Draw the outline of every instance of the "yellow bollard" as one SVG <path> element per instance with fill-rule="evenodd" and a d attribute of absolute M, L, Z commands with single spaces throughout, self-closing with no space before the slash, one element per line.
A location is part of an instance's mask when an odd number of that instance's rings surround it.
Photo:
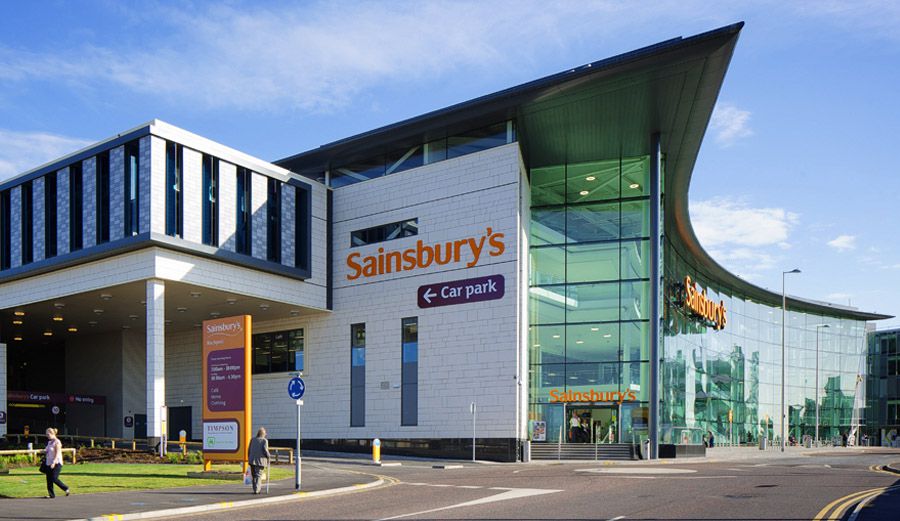
<path fill-rule="evenodd" d="M 111 442 L 111 448 L 114 449 L 116 448 L 116 443 L 115 439 L 112 439 Z"/>
<path fill-rule="evenodd" d="M 377 438 L 373 440 L 372 451 L 373 463 L 377 464 L 381 463 L 381 440 Z"/>

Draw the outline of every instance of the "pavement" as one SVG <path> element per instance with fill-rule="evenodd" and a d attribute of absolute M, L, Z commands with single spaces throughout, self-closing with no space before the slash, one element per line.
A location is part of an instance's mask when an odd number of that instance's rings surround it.
<path fill-rule="evenodd" d="M 783 453 L 746 447 L 715 447 L 705 457 L 649 461 L 536 462 L 532 464 L 511 464 L 390 457 L 386 460 L 403 466 L 374 467 L 364 455 L 318 453 L 304 457 L 302 492 L 295 492 L 293 478 L 271 482 L 269 495 L 253 496 L 246 485 L 236 484 L 78 495 L 77 490 L 69 497 L 0 500 L 0 520 L 101 519 L 105 521 L 190 516 L 194 519 L 289 519 L 423 517 L 450 509 L 480 517 L 521 518 L 520 503 L 531 504 L 539 518 L 597 517 L 600 511 L 588 509 L 587 498 L 606 497 L 614 501 L 602 501 L 604 520 L 623 514 L 632 519 L 702 519 L 709 510 L 724 516 L 726 504 L 736 504 L 735 519 L 753 511 L 753 519 L 777 519 L 789 509 L 807 512 L 806 519 L 828 502 L 831 514 L 840 510 L 844 521 L 865 521 L 896 518 L 884 514 L 900 511 L 900 450 L 869 448 L 789 448 Z M 682 505 L 673 498 L 695 497 L 694 501 Z M 707 503 L 697 500 L 720 488 Z M 330 500 L 335 495 L 346 495 L 344 500 Z M 666 490 L 674 484 L 684 488 Z M 389 486 L 387 494 L 377 491 Z M 304 502 L 317 497 L 323 501 Z M 659 500 L 658 510 L 651 508 Z"/>
<path fill-rule="evenodd" d="M 233 484 L 168 488 L 164 489 L 87 494 L 79 495 L 77 489 L 73 488 L 71 497 L 58 493 L 55 499 L 36 498 L 0 499 L 0 520 L 59 520 L 80 519 L 111 521 L 187 516 L 193 514 L 232 510 L 252 505 L 258 506 L 303 500 L 309 498 L 353 492 L 381 485 L 384 481 L 377 473 L 378 467 L 372 466 L 372 472 L 361 465 L 351 469 L 336 465 L 322 465 L 304 458 L 300 491 L 295 490 L 294 477 L 270 482 L 268 494 L 253 495 L 249 487 L 237 481 Z"/>

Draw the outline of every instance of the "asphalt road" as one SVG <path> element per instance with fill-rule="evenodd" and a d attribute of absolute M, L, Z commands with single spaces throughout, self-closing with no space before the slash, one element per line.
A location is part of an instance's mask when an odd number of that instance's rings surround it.
<path fill-rule="evenodd" d="M 876 496 L 858 513 L 856 521 L 900 520 L 900 493 L 888 487 L 900 486 L 900 475 L 878 471 L 876 466 L 899 460 L 898 454 L 873 451 L 866 454 L 837 452 L 828 456 L 755 459 L 741 461 L 700 463 L 676 460 L 669 464 L 600 465 L 596 463 L 483 465 L 465 463 L 463 468 L 440 470 L 424 463 L 404 462 L 402 467 L 374 468 L 347 462 L 332 462 L 342 468 L 366 471 L 389 478 L 391 484 L 369 491 L 196 516 L 191 520 L 279 520 L 332 519 L 352 520 L 425 519 L 485 519 L 508 520 L 547 519 L 647 520 L 656 519 L 683 520 L 727 519 L 794 520 L 828 519 L 833 515 L 847 519 L 853 514 L 850 494 L 888 489 Z"/>

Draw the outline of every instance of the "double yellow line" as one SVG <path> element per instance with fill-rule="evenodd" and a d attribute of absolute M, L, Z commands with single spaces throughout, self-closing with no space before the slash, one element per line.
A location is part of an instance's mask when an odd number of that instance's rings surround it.
<path fill-rule="evenodd" d="M 813 518 L 813 521 L 836 521 L 842 519 L 848 510 L 856 504 L 869 500 L 889 490 L 900 490 L 900 485 L 895 485 L 891 486 L 875 488 L 850 494 L 833 501 L 820 510 L 817 515 Z M 896 476 L 895 474 L 882 470 L 879 465 L 871 465 L 868 470 L 887 473 Z"/>

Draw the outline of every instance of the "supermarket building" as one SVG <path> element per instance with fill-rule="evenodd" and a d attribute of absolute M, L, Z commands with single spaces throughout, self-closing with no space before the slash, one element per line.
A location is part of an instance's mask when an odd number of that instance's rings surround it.
<path fill-rule="evenodd" d="M 0 343 L 0 434 L 57 425 L 63 432 L 127 438 L 161 437 L 164 405 L 170 438 L 183 429 L 195 440 L 201 431 L 201 322 L 210 318 L 249 314 L 253 322 L 253 422 L 284 442 L 295 437 L 294 403 L 285 393 L 289 373 L 302 372 L 307 385 L 303 415 L 305 447 L 363 450 L 378 436 L 388 452 L 450 456 L 471 454 L 473 414 L 479 458 L 520 459 L 526 440 L 536 449 L 556 442 L 635 446 L 649 437 L 653 455 L 687 455 L 707 431 L 734 442 L 779 437 L 782 296 L 752 285 L 721 268 L 702 248 L 689 223 L 687 193 L 692 170 L 742 23 L 692 37 L 670 40 L 368 132 L 270 163 L 155 120 L 0 184 Z M 817 408 L 822 439 L 854 431 L 864 422 L 866 323 L 886 316 L 789 296 L 785 318 L 787 369 L 784 406 L 790 436 L 813 435 Z"/>

